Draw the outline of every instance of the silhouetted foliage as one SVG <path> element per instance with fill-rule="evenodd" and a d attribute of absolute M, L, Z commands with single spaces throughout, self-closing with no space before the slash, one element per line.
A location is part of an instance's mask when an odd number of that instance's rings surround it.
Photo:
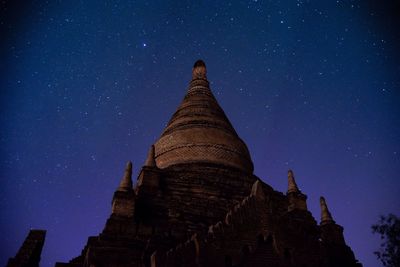
<path fill-rule="evenodd" d="M 372 225 L 372 232 L 380 234 L 381 239 L 383 242 L 380 247 L 379 251 L 374 252 L 378 258 L 382 262 L 384 266 L 391 267 L 400 267 L 400 219 L 393 214 L 390 214 L 386 216 L 381 216 L 379 222 L 376 224 Z"/>

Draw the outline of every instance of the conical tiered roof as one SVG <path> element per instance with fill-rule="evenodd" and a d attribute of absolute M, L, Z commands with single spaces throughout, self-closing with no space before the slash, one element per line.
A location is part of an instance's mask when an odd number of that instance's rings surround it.
<path fill-rule="evenodd" d="M 247 147 L 237 134 L 209 88 L 209 83 L 206 77 L 206 67 L 203 61 L 199 60 L 195 64 L 193 68 L 192 79 L 187 93 L 179 107 L 172 117 L 160 138 L 155 144 L 155 158 L 157 167 L 162 168 L 182 163 L 203 162 L 213 163 L 231 166 L 249 173 L 253 173 L 253 165 Z"/>

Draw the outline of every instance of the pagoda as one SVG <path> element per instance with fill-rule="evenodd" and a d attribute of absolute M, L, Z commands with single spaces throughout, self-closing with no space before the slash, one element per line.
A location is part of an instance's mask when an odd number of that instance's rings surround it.
<path fill-rule="evenodd" d="M 134 184 L 132 180 L 132 163 L 128 162 L 121 180 L 112 198 L 111 213 L 100 235 L 90 237 L 80 255 L 65 263 L 56 263 L 56 267 L 101 267 L 105 266 L 122 267 L 171 267 L 180 266 L 231 267 L 235 266 L 304 267 L 361 267 L 350 248 L 346 245 L 343 235 L 343 228 L 334 221 L 324 198 L 320 198 L 321 220 L 317 222 L 307 208 L 307 196 L 298 189 L 292 169 L 288 171 L 288 189 L 286 193 L 276 191 L 253 173 L 253 164 L 247 146 L 238 135 L 214 96 L 209 85 L 205 63 L 199 59 L 194 65 L 188 91 L 158 140 L 150 146 L 148 155 Z"/>

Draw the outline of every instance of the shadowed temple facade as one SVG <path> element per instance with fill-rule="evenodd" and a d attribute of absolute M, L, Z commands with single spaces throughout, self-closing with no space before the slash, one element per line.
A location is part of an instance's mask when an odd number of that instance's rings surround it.
<path fill-rule="evenodd" d="M 112 198 L 111 214 L 107 220 L 104 228 L 98 236 L 89 237 L 86 245 L 78 256 L 65 263 L 56 263 L 56 267 L 99 267 L 104 266 L 127 267 L 219 266 L 224 267 L 242 266 L 289 267 L 361 267 L 350 248 L 346 245 L 343 235 L 343 228 L 334 221 L 324 198 L 320 197 L 321 217 L 319 224 L 307 209 L 307 196 L 298 189 L 293 171 L 288 170 L 288 190 L 284 193 L 278 192 L 253 174 L 253 164 L 247 146 L 239 137 L 212 93 L 206 75 L 206 65 L 200 60 L 195 63 L 189 88 L 183 100 L 158 140 L 151 146 L 145 162 L 134 185 L 132 181 L 132 163 L 128 162 L 121 181 Z M 35 259 L 39 260 L 41 247 Z"/>

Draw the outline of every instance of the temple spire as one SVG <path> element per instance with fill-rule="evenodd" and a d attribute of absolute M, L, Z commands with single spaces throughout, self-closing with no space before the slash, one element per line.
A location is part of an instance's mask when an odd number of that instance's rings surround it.
<path fill-rule="evenodd" d="M 287 193 L 288 199 L 289 200 L 288 211 L 291 211 L 296 209 L 299 210 L 307 210 L 307 204 L 306 202 L 307 196 L 300 191 L 295 181 L 294 174 L 292 170 L 288 170 L 288 189 Z"/>
<path fill-rule="evenodd" d="M 300 190 L 299 190 L 297 185 L 295 181 L 294 174 L 292 170 L 288 170 L 288 189 L 287 193 L 300 192 Z"/>
<path fill-rule="evenodd" d="M 148 167 L 156 167 L 155 154 L 155 149 L 154 145 L 151 145 L 150 150 L 149 150 L 147 158 L 144 165 Z"/>
<path fill-rule="evenodd" d="M 255 197 L 256 199 L 261 200 L 265 200 L 265 195 L 260 180 L 257 180 L 253 185 L 251 191 L 251 195 Z"/>
<path fill-rule="evenodd" d="M 125 170 L 124 175 L 122 179 L 118 188 L 119 191 L 126 191 L 131 190 L 133 185 L 132 182 L 132 162 L 130 161 L 128 161 Z"/>
<path fill-rule="evenodd" d="M 321 225 L 328 224 L 328 223 L 332 223 L 334 224 L 335 222 L 332 217 L 330 212 L 329 211 L 324 197 L 321 196 L 320 198 L 321 214 Z"/>
<path fill-rule="evenodd" d="M 192 74 L 192 80 L 198 79 L 202 79 L 207 80 L 206 74 L 207 74 L 206 66 L 203 60 L 197 60 L 194 65 L 193 67 Z"/>
<path fill-rule="evenodd" d="M 124 175 L 117 190 L 114 193 L 112 204 L 112 214 L 118 216 L 126 217 L 130 217 L 134 216 L 135 204 L 135 195 L 134 191 L 132 187 L 132 162 L 128 160 L 125 170 Z"/>
<path fill-rule="evenodd" d="M 175 165 L 182 164 L 187 164 L 208 163 L 222 165 L 236 168 L 247 173 L 252 174 L 254 169 L 248 149 L 245 143 L 241 140 L 215 97 L 212 93 L 207 77 L 206 65 L 201 59 L 194 63 L 192 71 L 192 79 L 189 84 L 187 92 L 181 103 L 171 118 L 159 139 L 154 143 L 156 156 L 155 157 L 157 168 L 162 169 Z"/>

